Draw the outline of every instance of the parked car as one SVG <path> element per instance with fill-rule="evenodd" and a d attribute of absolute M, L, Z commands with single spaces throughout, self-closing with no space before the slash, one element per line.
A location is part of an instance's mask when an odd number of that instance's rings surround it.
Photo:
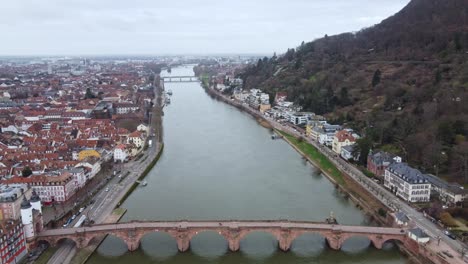
<path fill-rule="evenodd" d="M 456 240 L 456 236 L 450 232 L 446 230 L 444 232 L 445 236 L 446 235 L 451 238 L 451 239 Z"/>

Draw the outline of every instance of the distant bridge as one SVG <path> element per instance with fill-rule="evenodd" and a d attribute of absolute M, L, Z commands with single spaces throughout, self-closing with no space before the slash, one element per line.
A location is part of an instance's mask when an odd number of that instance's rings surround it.
<path fill-rule="evenodd" d="M 330 248 L 339 250 L 346 239 L 355 236 L 367 237 L 376 248 L 380 249 L 386 241 L 393 240 L 399 241 L 408 247 L 414 241 L 409 239 L 405 229 L 384 227 L 357 226 L 335 225 L 313 222 L 285 221 L 277 221 L 149 221 L 135 221 L 124 223 L 94 225 L 90 227 L 69 228 L 45 230 L 37 235 L 36 242 L 47 241 L 51 246 L 55 246 L 64 239 L 72 239 L 78 248 L 86 247 L 93 238 L 108 235 L 112 235 L 121 239 L 127 244 L 128 250 L 133 251 L 138 249 L 142 237 L 152 232 L 164 232 L 173 237 L 177 243 L 178 250 L 183 252 L 189 249 L 191 239 L 199 233 L 209 231 L 216 232 L 225 238 L 231 251 L 238 251 L 240 247 L 240 241 L 249 233 L 258 231 L 269 233 L 277 239 L 280 249 L 287 252 L 296 238 L 307 233 L 317 233 L 324 237 Z"/>
<path fill-rule="evenodd" d="M 199 80 L 199 78 L 195 76 L 168 76 L 164 77 L 161 77 L 161 79 L 165 82 L 198 82 Z"/>

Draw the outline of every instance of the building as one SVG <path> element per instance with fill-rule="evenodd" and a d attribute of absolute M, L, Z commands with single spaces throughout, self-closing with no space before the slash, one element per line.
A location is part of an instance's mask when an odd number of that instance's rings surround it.
<path fill-rule="evenodd" d="M 68 200 L 76 191 L 76 187 L 75 182 L 72 175 L 68 172 L 63 171 L 62 173 L 52 172 L 46 174 L 34 175 L 27 177 L 13 177 L 7 180 L 2 181 L 2 183 L 7 184 L 27 184 L 32 187 L 33 191 L 37 193 L 41 201 L 45 203 L 60 202 L 64 202 Z"/>
<path fill-rule="evenodd" d="M 101 157 L 100 153 L 93 149 L 85 149 L 87 150 L 83 150 L 78 153 L 78 160 L 80 160 L 80 161 L 90 157 L 94 157 L 99 158 Z"/>
<path fill-rule="evenodd" d="M 101 163 L 98 158 L 92 157 L 91 158 L 87 158 L 74 166 L 78 168 L 81 167 L 87 170 L 86 176 L 86 180 L 92 179 L 101 169 Z"/>
<path fill-rule="evenodd" d="M 131 133 L 130 133 L 127 138 L 127 142 L 128 144 L 132 144 L 138 148 L 141 148 L 144 144 L 145 140 L 144 133 L 143 133 L 139 131 L 135 131 Z"/>
<path fill-rule="evenodd" d="M 42 206 L 40 198 L 34 190 L 32 193 L 31 199 L 29 200 L 24 197 L 21 203 L 21 220 L 26 240 L 30 240 L 34 238 L 36 234 L 42 231 L 43 226 L 42 215 Z"/>
<path fill-rule="evenodd" d="M 149 126 L 144 124 L 141 124 L 137 126 L 137 131 L 143 132 L 145 133 L 149 133 Z"/>
<path fill-rule="evenodd" d="M 85 169 L 81 167 L 78 168 L 74 167 L 67 170 L 67 171 L 72 174 L 74 182 L 75 181 L 76 188 L 80 188 L 84 187 L 87 181 Z"/>
<path fill-rule="evenodd" d="M 464 187 L 457 183 L 449 183 L 443 180 L 436 176 L 430 174 L 426 174 L 427 178 L 431 184 L 433 194 L 438 194 L 439 199 L 443 202 L 449 205 L 455 205 L 456 203 L 460 203 L 464 201 L 468 196 L 468 192 L 464 188 Z"/>
<path fill-rule="evenodd" d="M 321 126 L 321 129 L 313 130 L 311 135 L 312 137 L 316 137 L 318 142 L 323 145 L 331 146 L 333 142 L 334 137 L 337 131 L 342 130 L 341 126 L 337 125 L 335 125 L 325 124 Z"/>
<path fill-rule="evenodd" d="M 275 96 L 274 102 L 276 105 L 282 102 L 286 101 L 287 97 L 287 93 L 285 92 L 277 92 Z"/>
<path fill-rule="evenodd" d="M 20 209 L 23 198 L 29 199 L 32 194 L 32 189 L 26 184 L 0 184 L 0 221 L 8 219 L 16 220 L 20 219 Z"/>
<path fill-rule="evenodd" d="M 357 137 L 349 130 L 344 129 L 346 130 L 337 131 L 334 136 L 333 139 L 332 146 L 332 150 L 336 153 L 340 155 L 341 153 L 341 149 L 342 147 L 355 144 Z"/>
<path fill-rule="evenodd" d="M 431 188 L 431 184 L 428 180 L 427 176 L 418 170 L 411 167 L 404 163 L 393 163 L 387 167 L 385 171 L 384 186 L 389 189 L 398 196 L 409 202 L 426 202 L 430 200 Z"/>
<path fill-rule="evenodd" d="M 3 193 L 3 197 L 7 193 L 12 194 L 12 190 L 21 189 L 23 190 L 21 196 L 13 196 L 16 198 L 14 202 L 19 204 L 18 208 L 10 203 L 10 208 L 16 212 L 11 214 L 17 218 L 5 218 L 0 220 L 0 263 L 19 263 L 23 257 L 25 257 L 27 253 L 27 242 L 33 240 L 37 233 L 42 231 L 43 226 L 42 217 L 42 206 L 41 201 L 37 193 L 33 191 L 31 193 L 31 188 L 24 189 L 28 185 L 22 184 L 11 185 L 15 188 L 8 186 L 7 188 L 13 189 Z M 30 194 L 30 199 L 27 198 L 27 194 Z M 7 216 L 4 213 L 3 216 Z"/>
<path fill-rule="evenodd" d="M 291 113 L 289 116 L 289 120 L 292 124 L 297 125 L 303 125 L 307 124 L 308 118 L 308 116 L 304 114 L 298 113 Z"/>
<path fill-rule="evenodd" d="M 389 153 L 381 151 L 374 153 L 370 152 L 367 158 L 367 169 L 375 175 L 378 176 L 383 177 L 385 173 L 385 170 L 391 163 L 396 162 L 401 162 L 401 158 L 400 157 L 396 157 L 393 155 Z"/>
<path fill-rule="evenodd" d="M 341 148 L 341 153 L 340 155 L 343 159 L 348 160 L 357 160 L 360 158 L 358 157 L 354 157 L 353 154 L 354 149 L 354 145 L 348 145 Z"/>
<path fill-rule="evenodd" d="M 271 105 L 269 104 L 260 104 L 259 106 L 259 110 L 261 113 L 265 113 L 267 111 L 271 109 Z"/>
<path fill-rule="evenodd" d="M 429 242 L 430 238 L 422 229 L 418 228 L 413 228 L 408 231 L 408 237 L 413 240 L 419 243 L 424 244 L 428 242 Z"/>
<path fill-rule="evenodd" d="M 125 144 L 120 144 L 115 147 L 113 156 L 114 162 L 124 162 L 127 160 L 128 156 L 128 152 L 127 148 Z"/>
<path fill-rule="evenodd" d="M 0 263 L 5 264 L 15 263 L 19 263 L 27 254 L 26 238 L 24 230 L 24 226 L 20 220 L 4 220 L 0 222 Z"/>
<path fill-rule="evenodd" d="M 128 102 L 123 102 L 121 103 L 115 103 L 113 106 L 114 109 L 116 114 L 126 114 L 135 112 L 139 110 L 139 106 L 135 104 Z"/>
<path fill-rule="evenodd" d="M 409 222 L 410 219 L 408 218 L 406 214 L 400 211 L 394 214 L 395 219 L 395 223 L 399 226 L 401 227 L 403 226 L 407 226 Z"/>

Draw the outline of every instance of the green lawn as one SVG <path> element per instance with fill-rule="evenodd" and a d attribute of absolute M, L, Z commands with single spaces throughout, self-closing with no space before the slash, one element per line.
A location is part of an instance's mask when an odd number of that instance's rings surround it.
<path fill-rule="evenodd" d="M 119 215 L 123 215 L 126 211 L 126 209 L 124 208 L 115 208 L 112 213 L 112 214 Z"/>
<path fill-rule="evenodd" d="M 302 142 L 293 136 L 287 133 L 281 131 L 277 131 L 285 137 L 297 147 L 311 159 L 315 161 L 319 166 L 322 171 L 326 171 L 339 185 L 345 186 L 346 184 L 342 174 L 330 160 L 313 146 L 310 144 L 303 141 Z"/>

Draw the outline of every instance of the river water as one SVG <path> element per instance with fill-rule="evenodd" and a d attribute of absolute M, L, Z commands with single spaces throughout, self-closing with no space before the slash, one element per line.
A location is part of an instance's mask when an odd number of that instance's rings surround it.
<path fill-rule="evenodd" d="M 333 212 L 341 224 L 370 225 L 363 213 L 340 194 L 328 180 L 309 164 L 284 141 L 271 139 L 270 130 L 262 127 L 250 116 L 233 107 L 209 97 L 198 83 L 166 83 L 166 90 L 173 90 L 171 104 L 164 109 L 164 134 L 165 148 L 162 157 L 146 179 L 149 185 L 136 189 L 123 205 L 128 211 L 121 221 L 138 220 L 229 220 L 236 219 L 241 220 L 280 219 L 322 221 Z M 405 259 L 391 243 L 385 245 L 383 250 L 374 249 L 366 238 L 354 237 L 347 240 L 339 252 L 328 249 L 322 236 L 309 234 L 295 240 L 290 251 L 285 253 L 278 250 L 276 241 L 271 235 L 259 232 L 250 234 L 241 241 L 240 252 L 228 252 L 227 242 L 217 233 L 205 232 L 193 237 L 188 252 L 178 253 L 175 240 L 163 233 L 149 234 L 143 237 L 139 250 L 128 253 L 126 244 L 118 238 L 110 236 L 103 242 L 87 263 L 134 263 L 194 264 L 201 263 L 276 263 L 280 264 L 325 263 L 340 263 L 383 264 L 406 263 Z M 172 69 L 172 76 L 193 75 L 191 65 Z"/>

